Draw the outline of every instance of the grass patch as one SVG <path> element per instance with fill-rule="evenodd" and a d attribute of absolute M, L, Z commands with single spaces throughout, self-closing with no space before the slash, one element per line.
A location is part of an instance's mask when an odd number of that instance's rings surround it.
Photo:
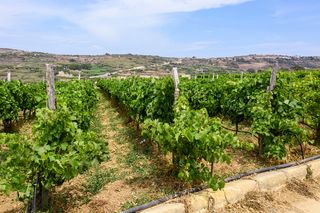
<path fill-rule="evenodd" d="M 105 185 L 118 179 L 117 174 L 116 176 L 116 171 L 115 169 L 105 170 L 99 168 L 94 171 L 90 173 L 87 179 L 87 183 L 84 184 L 85 191 L 93 195 L 97 194 L 102 188 Z"/>
<path fill-rule="evenodd" d="M 100 135 L 103 129 L 103 126 L 102 126 L 100 118 L 97 116 L 96 115 L 93 119 L 93 122 L 91 128 L 93 131 L 99 135 Z"/>
<path fill-rule="evenodd" d="M 139 177 L 143 177 L 142 178 L 150 176 L 156 172 L 157 171 L 157 167 L 149 162 L 148 158 L 144 154 L 137 151 L 138 150 L 133 149 L 132 151 L 127 154 L 123 160 L 123 161 L 127 166 L 131 168 L 133 172 L 139 175 Z"/>

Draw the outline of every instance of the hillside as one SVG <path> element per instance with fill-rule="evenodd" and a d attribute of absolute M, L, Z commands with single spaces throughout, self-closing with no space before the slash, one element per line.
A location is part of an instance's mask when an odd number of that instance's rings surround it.
<path fill-rule="evenodd" d="M 12 73 L 12 78 L 24 81 L 38 81 L 43 79 L 44 74 L 45 63 L 52 63 L 57 65 L 57 71 L 60 71 L 59 76 L 64 77 L 77 77 L 80 69 L 82 77 L 102 76 L 103 77 L 112 75 L 121 76 L 139 75 L 146 76 L 161 76 L 170 74 L 171 68 L 176 65 L 182 74 L 194 75 L 202 73 L 208 73 L 224 71 L 233 72 L 247 71 L 252 72 L 262 70 L 274 65 L 277 61 L 280 68 L 287 69 L 293 69 L 297 68 L 314 69 L 320 68 L 320 57 L 306 57 L 294 56 L 272 55 L 254 55 L 216 58 L 176 58 L 144 55 L 122 54 L 88 55 L 60 55 L 37 52 L 30 52 L 19 50 L 4 48 L 0 48 L 0 79 L 4 79 L 9 69 Z"/>

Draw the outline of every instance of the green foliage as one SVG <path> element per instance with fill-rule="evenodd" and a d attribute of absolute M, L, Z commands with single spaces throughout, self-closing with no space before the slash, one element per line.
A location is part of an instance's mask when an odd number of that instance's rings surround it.
<path fill-rule="evenodd" d="M 193 110 L 189 107 L 187 99 L 185 97 L 181 96 L 175 108 L 175 116 L 173 124 L 163 123 L 157 120 L 146 120 L 143 132 L 144 135 L 154 140 L 162 151 L 174 153 L 179 160 L 178 165 L 178 177 L 183 180 L 187 181 L 198 180 L 202 180 L 207 182 L 209 186 L 216 190 L 223 187 L 224 183 L 222 179 L 217 176 L 212 176 L 211 173 L 205 164 L 203 160 L 213 163 L 222 162 L 230 162 L 230 157 L 224 150 L 229 146 L 238 146 L 238 141 L 234 136 L 221 128 L 220 121 L 216 119 L 210 119 L 206 110 L 207 109 Z"/>
<path fill-rule="evenodd" d="M 34 83 L 24 84 L 21 89 L 22 95 L 21 101 L 20 104 L 20 110 L 24 111 L 29 110 L 30 114 L 33 110 L 33 113 L 37 108 L 41 108 L 46 106 L 46 93 L 45 84 L 41 82 L 42 83 Z"/>
<path fill-rule="evenodd" d="M 65 107 L 62 107 L 55 111 L 44 109 L 39 110 L 37 116 L 37 122 L 33 129 L 35 146 L 34 149 L 35 152 L 34 161 L 36 169 L 41 175 L 41 179 L 43 184 L 46 188 L 50 188 L 57 184 L 59 185 L 65 181 L 70 179 L 76 175 L 80 171 L 84 171 L 89 167 L 98 163 L 106 158 L 106 153 L 105 142 L 97 139 L 95 134 L 89 131 L 85 132 L 78 128 L 76 121 L 76 117 L 72 116 L 72 111 Z"/>
<path fill-rule="evenodd" d="M 264 74 L 248 75 L 241 82 L 238 75 L 222 75 L 217 79 L 214 80 L 209 78 L 199 78 L 190 80 L 186 79 L 182 79 L 180 86 L 181 93 L 188 98 L 190 105 L 193 109 L 199 109 L 206 108 L 211 118 L 222 114 L 223 115 L 229 117 L 234 122 L 239 121 L 239 122 L 245 119 L 249 116 L 247 110 L 247 104 L 251 99 L 250 95 L 256 91 L 266 90 L 269 82 L 269 75 L 262 73 Z"/>
<path fill-rule="evenodd" d="M 277 82 L 275 90 L 270 93 L 266 92 L 269 84 L 270 72 L 244 75 L 243 81 L 239 75 L 222 75 L 217 79 L 202 79 L 183 80 L 180 86 L 182 94 L 188 98 L 191 107 L 195 109 L 206 108 L 210 116 L 221 116 L 229 118 L 237 126 L 242 120 L 251 125 L 252 134 L 259 136 L 261 145 L 260 153 L 267 157 L 281 159 L 286 156 L 286 145 L 291 145 L 297 143 L 299 139 L 305 142 L 309 142 L 306 131 L 300 127 L 301 121 L 314 129 L 320 141 L 320 104 L 319 86 L 320 84 L 318 71 L 308 72 L 303 71 L 290 73 L 280 72 L 277 75 Z"/>
<path fill-rule="evenodd" d="M 262 92 L 255 95 L 250 107 L 252 116 L 252 130 L 254 134 L 257 133 L 260 137 L 263 148 L 263 152 L 265 156 L 274 158 L 283 159 L 286 155 L 286 149 L 285 144 L 290 144 L 298 138 L 306 138 L 306 132 L 300 128 L 298 121 L 302 114 L 302 103 L 297 101 L 293 96 L 294 94 L 288 91 L 286 87 L 285 88 L 281 79 L 277 83 L 276 89 L 272 93 Z"/>
<path fill-rule="evenodd" d="M 18 119 L 19 111 L 23 111 L 25 115 L 25 110 L 29 110 L 29 114 L 37 108 L 45 106 L 45 88 L 43 83 L 22 84 L 20 81 L 11 81 L 9 82 L 4 82 L 0 83 L 0 120 L 2 120 L 5 126 L 9 128 L 12 123 Z"/>
<path fill-rule="evenodd" d="M 5 124 L 17 119 L 18 118 L 19 108 L 19 103 L 15 98 L 12 91 L 9 88 L 10 82 L 6 82 L 0 85 L 0 118 L 3 122 Z M 12 88 L 13 88 L 18 85 L 12 85 L 11 89 Z"/>
<path fill-rule="evenodd" d="M 32 138 L 28 139 L 22 136 L 5 134 L 0 136 L 0 190 L 8 192 L 11 191 L 19 191 L 23 198 L 30 196 L 32 191 L 31 187 L 35 180 L 35 177 L 39 177 L 42 186 L 49 190 L 54 186 L 59 185 L 75 176 L 80 172 L 82 172 L 104 160 L 108 157 L 106 142 L 97 138 L 96 134 L 89 129 L 93 116 L 93 112 L 97 103 L 97 95 L 94 89 L 93 83 L 84 81 L 73 81 L 75 82 L 61 83 L 58 84 L 57 93 L 58 106 L 56 111 L 43 108 L 37 110 L 37 117 L 34 125 Z"/>
<path fill-rule="evenodd" d="M 141 122 L 148 118 L 153 119 L 158 119 L 169 122 L 173 120 L 173 106 L 174 96 L 173 98 L 174 89 L 173 82 L 171 78 L 154 79 L 138 78 L 127 78 L 129 79 L 116 80 L 118 79 L 103 80 L 99 80 L 97 85 L 103 90 L 109 94 L 114 98 L 125 106 L 130 114 L 131 117 L 138 122 Z"/>
<path fill-rule="evenodd" d="M 302 117 L 303 123 L 315 130 L 315 140 L 318 145 L 320 144 L 320 85 L 320 72 L 312 72 L 300 71 L 302 72 L 297 72 L 292 75 L 286 75 L 287 79 L 286 86 L 291 93 L 293 93 L 296 100 L 300 103 L 302 103 Z"/>
<path fill-rule="evenodd" d="M 32 144 L 31 140 L 17 134 L 9 134 L 1 133 L 0 136 L 0 191 L 7 193 L 14 191 L 19 191 L 19 197 L 22 199 L 32 195 L 32 177 L 33 173 L 32 168 L 33 168 L 32 153 L 33 153 Z"/>
<path fill-rule="evenodd" d="M 98 97 L 92 81 L 86 81 L 88 80 L 81 81 L 75 80 L 67 83 L 63 82 L 57 82 L 57 108 L 65 106 L 72 111 L 74 116 L 75 116 L 78 127 L 82 129 L 82 130 L 86 130 L 90 127 L 93 116 L 93 112 L 95 111 L 98 101 Z"/>

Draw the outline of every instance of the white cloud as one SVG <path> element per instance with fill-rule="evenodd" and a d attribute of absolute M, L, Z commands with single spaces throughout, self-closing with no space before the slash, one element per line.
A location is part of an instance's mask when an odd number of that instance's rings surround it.
<path fill-rule="evenodd" d="M 96 35 L 105 36 L 108 38 L 114 38 L 123 32 L 130 32 L 130 30 L 141 30 L 158 26 L 165 23 L 165 15 L 172 13 L 189 12 L 206 9 L 222 7 L 223 6 L 237 4 L 249 1 L 250 0 L 160 0 L 156 1 L 148 0 L 101 0 L 89 1 L 81 7 L 81 12 L 78 7 L 74 5 L 78 3 L 65 5 L 59 4 L 53 0 L 49 2 L 45 1 L 40 2 L 35 0 L 17 0 L 13 2 L 8 0 L 3 0 L 0 6 L 0 11 L 1 15 L 0 26 L 15 26 L 27 20 L 33 19 L 34 20 L 47 17 L 59 17 L 75 24 Z"/>
<path fill-rule="evenodd" d="M 115 39 L 123 33 L 130 34 L 130 31 L 137 30 L 143 30 L 150 29 L 154 30 L 155 27 L 159 27 L 167 22 L 166 15 L 174 13 L 189 12 L 212 8 L 216 8 L 228 5 L 243 3 L 249 0 L 160 0 L 156 1 L 148 0 L 99 0 L 88 5 L 87 10 L 79 16 L 74 16 L 69 20 L 72 21 L 90 32 L 100 36 L 104 36 L 111 40 Z"/>
<path fill-rule="evenodd" d="M 137 12 L 147 14 L 160 14 L 169 13 L 184 12 L 188 12 L 206 9 L 222 7 L 223 6 L 242 3 L 249 0 L 161 0 L 157 1 L 145 0 L 99 0 L 92 4 L 91 3 L 91 8 L 111 8 L 111 11 L 115 12 L 120 11 L 133 12 Z"/>
<path fill-rule="evenodd" d="M 169 48 L 181 48 L 182 44 L 172 41 L 166 36 L 162 34 L 161 27 L 171 21 L 171 15 L 175 13 L 183 13 L 215 8 L 242 3 L 252 0 L 96 0 L 88 1 L 84 0 L 79 3 L 76 1 L 67 2 L 50 0 L 43 1 L 33 0 L 14 0 L 1 0 L 0 9 L 1 18 L 0 21 L 0 30 L 4 29 L 8 32 L 12 31 L 17 32 L 20 27 L 27 29 L 29 25 L 33 30 L 38 22 L 48 20 L 55 18 L 66 22 L 92 36 L 92 41 L 96 40 L 108 47 L 115 47 L 112 49 L 120 49 L 136 52 L 143 52 L 156 44 L 162 50 Z M 210 44 L 196 42 L 191 45 L 190 49 L 202 49 Z M 63 30 L 54 32 L 57 37 L 64 37 L 73 39 L 75 36 L 64 34 Z M 44 32 L 41 25 L 39 28 L 39 36 L 43 36 Z"/>

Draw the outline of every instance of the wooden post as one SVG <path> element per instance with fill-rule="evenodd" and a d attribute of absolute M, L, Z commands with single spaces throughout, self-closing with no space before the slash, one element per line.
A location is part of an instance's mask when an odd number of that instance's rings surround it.
<path fill-rule="evenodd" d="M 10 82 L 11 80 L 11 71 L 8 71 L 7 76 L 7 81 Z"/>
<path fill-rule="evenodd" d="M 241 71 L 241 83 L 243 80 L 243 71 Z"/>
<path fill-rule="evenodd" d="M 272 92 L 274 89 L 276 85 L 276 75 L 278 67 L 278 63 L 276 63 L 276 66 L 272 68 L 272 72 L 270 80 L 270 84 L 267 89 L 268 92 Z"/>
<path fill-rule="evenodd" d="M 215 76 L 214 72 L 213 71 L 212 79 L 214 82 Z"/>
<path fill-rule="evenodd" d="M 180 90 L 179 92 L 179 77 L 178 70 L 175 66 L 172 71 L 173 73 L 174 87 L 175 87 L 174 96 L 174 102 L 175 104 L 178 99 Z"/>
<path fill-rule="evenodd" d="M 177 101 L 179 96 L 180 91 L 179 90 L 179 77 L 178 70 L 175 66 L 172 70 L 172 74 L 174 82 L 175 91 L 174 92 L 174 103 L 175 105 Z M 179 155 L 178 157 L 173 149 L 172 154 L 172 162 L 175 168 L 177 168 L 179 165 Z"/>
<path fill-rule="evenodd" d="M 81 78 L 81 71 L 78 71 L 78 80 L 82 79 Z"/>
<path fill-rule="evenodd" d="M 56 110 L 56 104 L 55 91 L 54 78 L 54 74 L 53 65 L 49 64 L 46 64 L 46 76 L 47 86 L 48 104 L 48 108 L 51 110 Z"/>

